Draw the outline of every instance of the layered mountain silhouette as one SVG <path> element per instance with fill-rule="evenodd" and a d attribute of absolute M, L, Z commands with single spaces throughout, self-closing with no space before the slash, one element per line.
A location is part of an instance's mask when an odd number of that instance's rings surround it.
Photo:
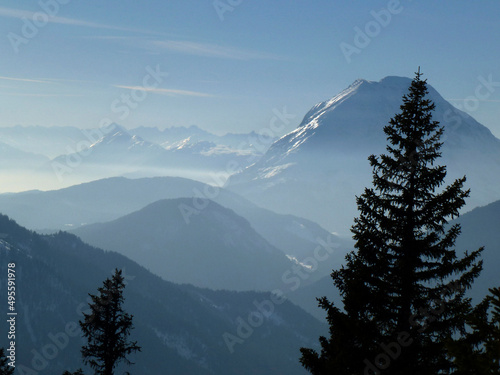
<path fill-rule="evenodd" d="M 101 177 L 106 177 L 139 172 L 152 175 L 173 174 L 182 174 L 182 169 L 209 170 L 223 170 L 228 157 L 235 160 L 240 166 L 246 166 L 245 161 L 249 155 L 218 149 L 215 143 L 207 141 L 189 142 L 189 138 L 172 148 L 167 149 L 157 143 L 148 141 L 118 125 L 114 125 L 112 129 L 91 145 L 72 154 L 59 156 L 50 162 L 51 167 L 57 166 L 64 171 L 66 166 L 72 167 L 71 173 Z"/>
<path fill-rule="evenodd" d="M 306 374 L 296 359 L 300 346 L 313 345 L 324 327 L 301 309 L 268 293 L 211 291 L 190 286 L 180 286 L 165 281 L 120 254 L 100 250 L 84 244 L 76 236 L 65 233 L 42 236 L 24 229 L 5 216 L 0 215 L 0 271 L 6 275 L 7 263 L 15 263 L 17 324 L 16 329 L 16 370 L 26 373 L 59 374 L 66 370 L 74 370 L 81 366 L 80 348 L 83 343 L 78 330 L 78 323 L 88 306 L 88 293 L 95 293 L 105 279 L 111 276 L 115 268 L 122 269 L 125 277 L 125 310 L 134 315 L 134 329 L 131 337 L 142 345 L 142 352 L 133 356 L 133 369 L 119 368 L 117 374 L 131 369 L 133 373 L 156 374 L 273 374 L 284 371 L 288 374 Z M 248 319 L 257 314 L 263 319 L 249 326 Z M 6 347 L 6 336 L 0 339 L 0 346 Z"/>
<path fill-rule="evenodd" d="M 167 149 L 176 149 L 186 144 L 191 145 L 202 142 L 208 142 L 213 145 L 226 146 L 227 151 L 231 150 L 249 153 L 259 153 L 263 147 L 270 146 L 273 140 L 266 138 L 264 143 L 264 138 L 259 136 L 256 132 L 234 134 L 236 133 L 228 133 L 221 136 L 210 133 L 194 125 L 188 127 L 174 127 L 161 130 L 155 127 L 138 127 L 130 130 L 130 132 L 139 136 L 144 139 L 158 144 Z M 254 146 L 256 141 L 259 141 L 259 147 Z"/>
<path fill-rule="evenodd" d="M 286 254 L 301 260 L 312 255 L 320 240 L 338 244 L 339 252 L 350 246 L 350 242 L 333 235 L 314 222 L 292 215 L 281 215 L 260 207 L 232 192 L 189 179 L 170 177 L 163 177 L 132 179 L 117 177 L 100 180 L 54 191 L 33 191 L 0 195 L 0 210 L 28 228 L 34 230 L 66 230 L 78 228 L 83 225 L 108 222 L 139 210 L 152 203 L 164 199 L 192 197 L 188 205 L 195 213 L 208 205 L 213 201 L 231 210 L 249 221 L 251 225 L 266 241 Z M 341 259 L 341 255 L 336 255 L 335 259 Z M 324 272 L 329 272 L 327 267 Z"/>
<path fill-rule="evenodd" d="M 253 229 L 248 221 L 214 202 L 210 202 L 206 208 L 191 216 L 186 216 L 185 210 L 191 210 L 192 199 L 182 198 L 155 202 L 140 210 L 108 223 L 92 224 L 72 231 L 86 242 L 97 247 L 123 254 L 166 280 L 178 283 L 187 283 L 212 289 L 239 290 L 272 290 L 282 286 L 281 276 L 294 265 L 282 252 L 271 245 Z"/>
<path fill-rule="evenodd" d="M 205 131 L 195 126 L 187 127 L 177 127 L 161 130 L 154 127 L 141 127 L 133 129 L 126 129 L 116 123 L 104 128 L 79 129 L 74 127 L 60 127 L 20 126 L 0 128 L 0 153 L 2 157 L 0 164 L 0 176 L 10 183 L 0 186 L 0 191 L 5 192 L 29 190 L 34 188 L 47 190 L 65 187 L 106 177 L 123 176 L 133 177 L 174 176 L 192 178 L 212 184 L 223 184 L 227 179 L 228 175 L 253 163 L 258 159 L 271 143 L 271 139 L 264 139 L 253 132 L 246 134 L 229 134 L 218 136 Z M 214 181 L 213 173 L 221 173 L 225 176 L 222 182 Z M 260 143 L 255 146 L 256 139 Z"/>

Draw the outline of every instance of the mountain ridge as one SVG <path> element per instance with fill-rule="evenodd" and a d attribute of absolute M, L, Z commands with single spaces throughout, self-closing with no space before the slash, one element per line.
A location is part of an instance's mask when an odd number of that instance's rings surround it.
<path fill-rule="evenodd" d="M 130 260 L 118 254 L 91 247 L 73 235 L 63 232 L 46 236 L 41 236 L 22 227 L 4 215 L 0 215 L 0 226 L 2 234 L 0 241 L 0 271 L 6 274 L 7 263 L 16 263 L 16 307 L 18 311 L 16 331 L 17 348 L 16 355 L 16 369 L 25 373 L 53 374 L 81 367 L 80 348 L 83 342 L 76 328 L 87 305 L 88 292 L 93 293 L 116 268 L 123 269 L 126 283 L 124 309 L 135 316 L 131 339 L 137 339 L 143 350 L 132 358 L 135 363 L 132 372 L 155 374 L 212 374 L 231 375 L 235 373 L 250 375 L 255 373 L 270 375 L 275 373 L 273 369 L 277 366 L 294 375 L 306 374 L 296 359 L 301 345 L 311 345 L 325 328 L 302 310 L 287 301 L 275 305 L 262 316 L 262 323 L 251 328 L 251 333 L 233 345 L 224 338 L 226 334 L 233 334 L 236 338 L 250 313 L 254 314 L 258 305 L 273 298 L 269 293 L 213 291 L 166 282 Z M 6 335 L 0 338 L 0 346 L 6 347 Z M 116 371 L 121 373 L 127 369 L 122 367 Z M 55 339 L 59 345 L 52 349 Z M 0 290 L 4 291 L 4 284 L 0 284 Z"/>
<path fill-rule="evenodd" d="M 282 252 L 271 245 L 254 230 L 246 219 L 212 201 L 207 202 L 207 206 L 187 221 L 182 211 L 182 207 L 187 207 L 193 202 L 189 197 L 156 201 L 137 211 L 106 223 L 99 223 L 81 227 L 72 231 L 86 242 L 94 246 L 123 254 L 165 279 L 180 284 L 188 284 L 218 290 L 222 289 L 242 291 L 249 290 L 273 290 L 282 285 L 281 275 L 294 265 Z"/>
<path fill-rule="evenodd" d="M 189 206 L 195 211 L 208 197 L 225 207 L 231 209 L 251 222 L 253 228 L 270 243 L 287 254 L 302 259 L 311 255 L 316 247 L 318 238 L 337 242 L 343 247 L 351 246 L 346 241 L 333 235 L 314 222 L 292 215 L 280 215 L 256 205 L 232 192 L 196 181 L 178 177 L 162 177 L 131 179 L 123 177 L 114 177 L 81 184 L 58 190 L 0 194 L 0 210 L 14 218 L 21 224 L 33 230 L 66 230 L 79 227 L 83 224 L 90 224 L 98 222 L 107 222 L 141 209 L 147 205 L 159 200 L 185 197 L 189 196 L 191 200 Z"/>
<path fill-rule="evenodd" d="M 397 112 L 411 82 L 410 78 L 390 76 L 378 81 L 358 80 L 333 98 L 317 104 L 305 115 L 303 120 L 297 128 L 273 143 L 261 159 L 237 174 L 231 176 L 225 187 L 259 204 L 280 213 L 288 213 L 314 220 L 329 230 L 346 234 L 356 214 L 354 197 L 362 192 L 365 187 L 371 184 L 371 169 L 367 160 L 369 155 L 385 153 L 386 139 L 383 128 Z M 467 210 L 500 198 L 500 192 L 492 191 L 488 186 L 500 185 L 500 141 L 490 131 L 467 114 L 455 108 L 429 85 L 429 97 L 437 105 L 432 117 L 446 129 L 443 138 L 443 158 L 437 162 L 448 166 L 448 180 L 467 174 L 472 193 Z"/>

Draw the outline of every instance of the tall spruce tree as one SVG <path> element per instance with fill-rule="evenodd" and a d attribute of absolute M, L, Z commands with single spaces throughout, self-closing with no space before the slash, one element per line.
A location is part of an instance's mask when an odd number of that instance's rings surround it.
<path fill-rule="evenodd" d="M 301 349 L 303 366 L 313 374 L 363 374 L 426 375 L 452 373 L 453 365 L 445 347 L 446 339 L 463 329 L 463 320 L 470 308 L 470 300 L 463 296 L 481 270 L 480 249 L 459 257 L 453 247 L 460 230 L 460 225 L 447 226 L 447 220 L 458 215 L 470 191 L 463 189 L 465 177 L 454 181 L 451 185 L 443 187 L 447 168 L 434 164 L 440 156 L 441 138 L 444 130 L 432 117 L 434 105 L 426 96 L 428 90 L 419 70 L 403 100 L 400 113 L 395 115 L 384 129 L 388 139 L 387 154 L 368 157 L 373 170 L 373 188 L 366 188 L 363 194 L 356 198 L 359 213 L 352 230 L 356 250 L 347 255 L 345 266 L 332 273 L 334 284 L 340 291 L 344 309 L 339 309 L 325 297 L 318 299 L 320 307 L 326 310 L 330 331 L 330 338 L 320 337 L 321 352 L 306 348 Z"/>
<path fill-rule="evenodd" d="M 121 270 L 116 270 L 111 279 L 106 279 L 103 284 L 103 287 L 98 288 L 99 295 L 90 295 L 93 302 L 89 304 L 90 310 L 89 314 L 84 313 L 84 321 L 80 323 L 83 335 L 87 340 L 87 345 L 83 346 L 81 351 L 85 364 L 89 364 L 96 374 L 109 375 L 113 375 L 114 369 L 120 361 L 125 361 L 128 365 L 132 364 L 126 356 L 132 353 L 141 350 L 137 343 L 128 341 L 128 337 L 133 326 L 132 321 L 133 316 L 123 311 L 122 305 L 124 301 L 123 292 L 125 285 Z"/>

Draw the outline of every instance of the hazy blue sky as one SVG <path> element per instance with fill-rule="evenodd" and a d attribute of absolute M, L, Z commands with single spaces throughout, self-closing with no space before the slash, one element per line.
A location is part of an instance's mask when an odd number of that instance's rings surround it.
<path fill-rule="evenodd" d="M 109 118 L 127 127 L 144 126 L 168 127 L 194 124 L 217 133 L 257 130 L 268 126 L 277 109 L 296 115 L 286 130 L 296 127 L 309 107 L 333 96 L 358 78 L 377 80 L 389 75 L 411 76 L 420 64 L 427 79 L 444 97 L 461 106 L 500 137 L 500 1 L 408 1 L 254 0 L 148 0 L 93 1 L 61 0 L 30 1 L 3 0 L 0 7 L 0 126 L 25 125 L 71 125 L 81 127 L 97 127 L 103 118 Z M 154 75 L 146 79 L 148 66 L 163 73 L 154 80 Z M 369 35 L 359 37 L 359 30 Z"/>

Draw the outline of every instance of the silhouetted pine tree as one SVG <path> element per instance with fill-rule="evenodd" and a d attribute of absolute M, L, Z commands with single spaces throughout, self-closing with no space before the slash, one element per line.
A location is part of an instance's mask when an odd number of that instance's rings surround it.
<path fill-rule="evenodd" d="M 127 341 L 130 332 L 133 328 L 132 321 L 133 316 L 128 314 L 123 311 L 122 306 L 124 299 L 123 294 L 123 290 L 125 286 L 121 270 L 116 270 L 111 279 L 106 279 L 103 284 L 103 287 L 98 288 L 99 295 L 90 295 L 92 302 L 89 306 L 92 311 L 88 314 L 84 314 L 84 321 L 80 323 L 83 335 L 88 340 L 87 345 L 82 347 L 82 354 L 85 364 L 89 364 L 96 374 L 108 375 L 112 375 L 114 369 L 119 362 L 123 360 L 128 364 L 133 364 L 126 358 L 130 353 L 141 350 L 137 343 Z"/>
<path fill-rule="evenodd" d="M 14 374 L 14 370 L 15 368 L 8 365 L 9 360 L 6 356 L 4 352 L 4 348 L 0 348 L 0 375 L 10 375 Z"/>
<path fill-rule="evenodd" d="M 356 250 L 347 255 L 345 267 L 332 273 L 334 284 L 340 291 L 344 307 L 344 312 L 325 298 L 319 299 L 319 306 L 326 310 L 330 331 L 330 338 L 320 337 L 321 353 L 302 347 L 301 364 L 313 374 L 394 374 L 400 375 L 449 373 L 453 366 L 445 348 L 445 340 L 464 327 L 463 320 L 470 308 L 470 301 L 463 296 L 480 272 L 482 264 L 478 259 L 482 248 L 460 258 L 453 249 L 455 241 L 460 232 L 460 225 L 454 225 L 446 229 L 447 219 L 457 216 L 469 193 L 463 189 L 464 177 L 443 188 L 447 168 L 434 164 L 440 156 L 442 129 L 437 122 L 432 120 L 433 103 L 425 97 L 427 93 L 426 81 L 421 79 L 420 70 L 411 84 L 408 94 L 404 95 L 400 113 L 395 115 L 384 129 L 388 139 L 387 154 L 368 158 L 373 169 L 373 188 L 367 188 L 357 200 L 359 214 L 352 229 Z"/>

